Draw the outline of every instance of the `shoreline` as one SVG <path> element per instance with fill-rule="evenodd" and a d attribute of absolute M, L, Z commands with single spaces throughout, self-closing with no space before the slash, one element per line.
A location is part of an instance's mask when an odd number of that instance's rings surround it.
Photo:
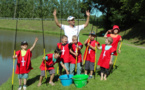
<path fill-rule="evenodd" d="M 17 31 L 26 32 L 31 32 L 38 33 L 42 33 L 42 30 L 37 30 L 25 29 L 17 29 Z M 60 35 L 60 31 L 59 33 L 54 31 L 50 31 L 46 30 L 48 31 L 44 30 L 45 35 L 46 34 L 50 34 L 55 35 L 53 34 L 58 35 Z M 16 31 L 16 29 L 12 28 L 8 28 L 0 27 L 0 30 L 7 30 L 12 31 Z M 61 33 L 64 34 L 64 32 Z"/>

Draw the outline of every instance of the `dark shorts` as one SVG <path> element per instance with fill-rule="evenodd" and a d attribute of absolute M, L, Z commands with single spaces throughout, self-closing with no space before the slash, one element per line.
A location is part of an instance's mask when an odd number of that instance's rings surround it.
<path fill-rule="evenodd" d="M 85 70 L 89 70 L 93 71 L 94 69 L 94 63 L 89 61 L 85 61 Z"/>
<path fill-rule="evenodd" d="M 101 73 L 108 74 L 109 73 L 109 69 L 108 69 L 101 67 Z"/>
<path fill-rule="evenodd" d="M 55 74 L 55 69 L 51 69 L 53 70 L 47 70 L 51 76 L 52 73 L 53 74 Z M 45 70 L 42 70 L 41 72 L 41 76 L 45 76 Z"/>

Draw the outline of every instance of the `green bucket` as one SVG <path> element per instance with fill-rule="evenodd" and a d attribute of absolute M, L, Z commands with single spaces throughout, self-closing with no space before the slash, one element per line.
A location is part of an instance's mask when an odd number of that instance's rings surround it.
<path fill-rule="evenodd" d="M 88 75 L 82 74 L 78 75 L 76 75 L 71 78 L 74 80 L 75 85 L 77 88 L 81 88 L 87 84 Z"/>

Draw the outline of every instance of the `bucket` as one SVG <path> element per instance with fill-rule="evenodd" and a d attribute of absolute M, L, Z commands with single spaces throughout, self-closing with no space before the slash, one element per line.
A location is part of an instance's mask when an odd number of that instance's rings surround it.
<path fill-rule="evenodd" d="M 81 88 L 87 84 L 88 75 L 82 74 L 78 75 L 73 76 L 73 78 L 75 85 L 77 88 Z"/>
<path fill-rule="evenodd" d="M 71 74 L 68 75 L 67 74 L 59 76 L 59 78 L 63 86 L 70 86 L 72 83 L 72 79 L 73 75 Z"/>

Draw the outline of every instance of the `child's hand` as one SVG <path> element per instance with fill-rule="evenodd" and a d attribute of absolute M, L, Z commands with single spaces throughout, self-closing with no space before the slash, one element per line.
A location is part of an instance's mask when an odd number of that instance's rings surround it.
<path fill-rule="evenodd" d="M 79 44 L 78 46 L 77 44 L 77 48 L 80 48 Z"/>
<path fill-rule="evenodd" d="M 45 57 L 43 57 L 42 60 L 45 60 Z"/>
<path fill-rule="evenodd" d="M 67 75 L 69 75 L 69 72 L 66 70 Z"/>
<path fill-rule="evenodd" d="M 86 12 L 87 17 L 88 16 L 90 16 L 90 13 L 88 9 Z"/>
<path fill-rule="evenodd" d="M 98 47 L 98 44 L 96 42 L 95 45 L 96 46 Z"/>
<path fill-rule="evenodd" d="M 86 44 L 89 46 L 90 46 L 90 43 Z"/>
<path fill-rule="evenodd" d="M 12 55 L 14 56 L 11 58 L 16 59 L 17 58 L 16 55 Z"/>
<path fill-rule="evenodd" d="M 118 50 L 119 53 L 121 53 L 121 50 Z"/>
<path fill-rule="evenodd" d="M 56 13 L 57 15 L 56 9 L 54 9 L 53 15 L 56 16 Z"/>
<path fill-rule="evenodd" d="M 75 56 L 78 56 L 78 53 L 75 53 Z"/>
<path fill-rule="evenodd" d="M 108 33 L 111 33 L 112 31 L 113 30 L 108 30 Z"/>
<path fill-rule="evenodd" d="M 91 35 L 89 35 L 88 39 L 92 38 L 91 37 Z"/>
<path fill-rule="evenodd" d="M 35 42 L 39 41 L 38 40 L 37 36 L 35 39 Z"/>

